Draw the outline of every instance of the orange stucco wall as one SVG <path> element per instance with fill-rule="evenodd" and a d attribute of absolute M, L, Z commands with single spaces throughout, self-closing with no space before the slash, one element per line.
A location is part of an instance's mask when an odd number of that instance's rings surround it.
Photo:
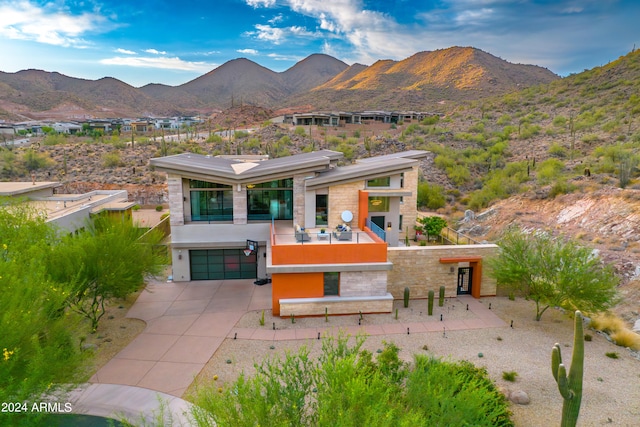
<path fill-rule="evenodd" d="M 272 265 L 301 264 L 319 264 L 348 263 L 387 262 L 387 247 L 386 243 L 368 243 L 352 244 L 347 243 L 343 244 L 320 245 L 306 244 L 276 245 L 272 247 Z"/>
<path fill-rule="evenodd" d="M 280 310 L 279 300 L 282 298 L 311 298 L 324 296 L 324 274 L 321 272 L 313 273 L 290 273 L 282 274 L 274 273 L 272 276 L 272 309 L 273 315 L 280 315 Z"/>
<path fill-rule="evenodd" d="M 358 222 L 358 227 L 364 231 L 365 226 L 365 222 L 368 216 L 368 192 L 366 191 L 360 190 L 359 193 L 358 207 L 359 211 Z"/>

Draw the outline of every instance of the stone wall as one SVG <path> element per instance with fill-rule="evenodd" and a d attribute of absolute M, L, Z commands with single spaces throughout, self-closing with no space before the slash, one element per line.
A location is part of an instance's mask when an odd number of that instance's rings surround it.
<path fill-rule="evenodd" d="M 353 213 L 353 219 L 351 222 L 351 227 L 357 227 L 359 216 L 358 202 L 359 196 L 359 190 L 364 189 L 364 180 L 355 182 L 333 186 L 329 187 L 329 202 L 328 225 L 329 230 L 334 229 L 336 226 L 343 223 L 341 216 L 343 211 L 348 210 Z"/>
<path fill-rule="evenodd" d="M 317 316 L 324 315 L 326 309 L 328 315 L 356 314 L 360 312 L 364 314 L 379 313 L 391 313 L 393 309 L 393 298 L 389 293 L 384 296 L 369 298 L 351 298 L 331 297 L 307 299 L 280 299 L 280 317 L 296 316 Z"/>
<path fill-rule="evenodd" d="M 299 224 L 304 227 L 311 227 L 316 224 L 305 224 L 305 175 L 293 175 L 293 218 L 294 224 Z"/>
<path fill-rule="evenodd" d="M 241 187 L 241 191 L 237 191 L 237 186 L 233 186 L 233 224 L 236 225 L 243 224 L 247 224 L 247 191 L 246 186 L 242 185 Z"/>
<path fill-rule="evenodd" d="M 414 227 L 417 219 L 417 193 L 419 169 L 418 166 L 414 166 L 410 172 L 404 172 L 404 190 L 411 192 L 411 196 L 404 196 L 403 201 L 400 205 L 400 213 L 403 217 L 403 222 L 399 237 L 402 241 L 404 239 L 408 228 L 408 236 L 410 240 L 415 238 L 415 231 Z"/>
<path fill-rule="evenodd" d="M 182 177 L 178 175 L 168 174 L 168 181 L 169 204 L 170 216 L 170 222 L 172 226 L 184 225 L 184 211 L 183 186 Z"/>
<path fill-rule="evenodd" d="M 494 254 L 498 249 L 497 245 L 488 244 L 484 245 L 471 245 L 419 246 L 388 248 L 388 260 L 393 263 L 393 269 L 388 272 L 388 291 L 397 299 L 402 299 L 405 286 L 410 288 L 411 298 L 428 298 L 428 290 L 434 290 L 437 296 L 440 286 L 445 286 L 445 297 L 453 297 L 457 296 L 457 264 L 444 264 L 439 262 L 440 258 L 464 257 L 481 257 L 485 259 Z M 488 266 L 483 261 L 482 265 L 481 296 L 491 296 L 496 294 L 496 281 L 488 275 Z M 468 263 L 461 263 L 460 267 L 468 265 Z M 479 286 L 476 282 L 471 286 Z M 454 271 L 450 272 L 453 266 Z"/>
<path fill-rule="evenodd" d="M 387 294 L 387 271 L 361 271 L 357 272 L 340 272 L 340 296 L 348 297 L 363 296 L 381 296 Z"/>

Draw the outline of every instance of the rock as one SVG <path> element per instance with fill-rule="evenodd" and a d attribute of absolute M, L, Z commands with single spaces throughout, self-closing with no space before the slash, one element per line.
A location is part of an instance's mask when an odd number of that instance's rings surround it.
<path fill-rule="evenodd" d="M 471 221 L 475 219 L 475 215 L 474 211 L 470 210 L 465 210 L 464 216 L 464 220 L 467 221 Z"/>
<path fill-rule="evenodd" d="M 96 344 L 88 343 L 87 343 L 82 345 L 82 350 L 85 351 L 89 350 L 94 351 L 98 349 L 98 347 Z"/>
<path fill-rule="evenodd" d="M 527 393 L 521 390 L 517 390 L 510 393 L 509 398 L 512 402 L 521 405 L 528 405 L 530 402 L 529 395 L 528 397 Z"/>
<path fill-rule="evenodd" d="M 638 333 L 640 333 L 640 319 L 636 320 L 633 327 L 632 326 L 632 331 Z"/>

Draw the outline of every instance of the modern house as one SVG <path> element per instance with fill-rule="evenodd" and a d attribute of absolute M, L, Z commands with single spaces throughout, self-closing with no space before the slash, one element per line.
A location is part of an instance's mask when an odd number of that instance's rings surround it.
<path fill-rule="evenodd" d="M 0 182 L 0 197 L 14 198 L 22 200 L 30 204 L 40 213 L 46 216 L 46 221 L 69 233 L 74 232 L 85 227 L 92 216 L 100 214 L 118 215 L 131 219 L 131 210 L 135 203 L 128 201 L 128 194 L 126 190 L 96 190 L 82 194 L 67 194 L 55 193 L 62 185 L 57 182 L 33 182 Z"/>
<path fill-rule="evenodd" d="M 419 164 L 428 152 L 416 150 L 359 160 L 356 164 L 339 166 L 343 153 L 324 150 L 287 157 L 264 160 L 254 156 L 213 157 L 188 153 L 152 159 L 151 164 L 158 170 L 167 172 L 170 210 L 173 277 L 175 281 L 209 280 L 271 277 L 274 315 L 303 315 L 390 312 L 395 294 L 389 291 L 390 271 L 395 268 L 390 251 L 395 249 L 410 250 L 403 242 L 415 238 L 416 208 Z M 449 256 L 447 261 L 434 266 L 448 275 L 450 267 L 458 258 Z M 482 259 L 478 254 L 460 259 L 462 263 Z M 456 283 L 452 277 L 448 292 L 455 295 Z M 480 296 L 481 274 L 477 279 L 476 294 Z M 484 290 L 495 293 L 490 286 Z"/>

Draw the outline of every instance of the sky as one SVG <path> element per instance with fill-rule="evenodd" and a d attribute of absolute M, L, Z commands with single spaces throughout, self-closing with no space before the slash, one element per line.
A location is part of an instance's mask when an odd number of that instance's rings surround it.
<path fill-rule="evenodd" d="M 401 60 L 415 53 L 457 46 L 473 46 L 513 63 L 540 65 L 562 76 L 607 64 L 640 45 L 640 0 L 253 0 L 196 0 L 184 1 L 143 0 L 127 1 L 103 0 L 0 0 L 0 71 L 15 72 L 25 69 L 56 71 L 69 76 L 94 80 L 104 77 L 114 77 L 136 87 L 151 83 L 160 83 L 175 86 L 185 83 L 233 59 L 244 57 L 277 72 L 284 71 L 313 53 L 326 53 L 349 64 L 358 63 L 369 65 L 380 59 Z"/>

